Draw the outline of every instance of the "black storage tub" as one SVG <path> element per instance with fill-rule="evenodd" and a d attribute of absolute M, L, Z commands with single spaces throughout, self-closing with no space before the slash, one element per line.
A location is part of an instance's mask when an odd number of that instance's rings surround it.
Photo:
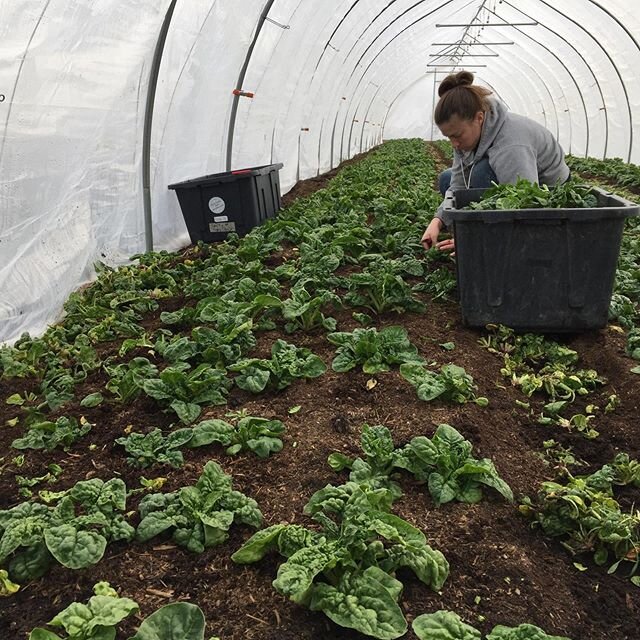
<path fill-rule="evenodd" d="M 601 328 L 606 326 L 625 219 L 640 214 L 638 205 L 593 186 L 592 193 L 598 198 L 598 207 L 569 209 L 477 210 L 461 210 L 472 202 L 480 200 L 487 189 L 456 190 L 454 194 L 454 209 L 450 211 L 455 239 L 458 289 L 463 321 L 467 326 L 480 327 L 490 323 L 500 323 L 518 330 L 542 332 L 567 332 Z"/>
<path fill-rule="evenodd" d="M 231 231 L 243 236 L 268 218 L 273 218 L 281 208 L 279 173 L 283 163 L 273 164 L 214 174 L 169 185 L 169 189 L 175 190 L 178 198 L 192 243 L 199 241 L 210 242 L 224 240 Z"/>

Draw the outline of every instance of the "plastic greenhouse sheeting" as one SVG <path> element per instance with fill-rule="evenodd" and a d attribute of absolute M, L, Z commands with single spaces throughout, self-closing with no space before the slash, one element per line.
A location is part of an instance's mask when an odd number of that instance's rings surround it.
<path fill-rule="evenodd" d="M 393 137 L 440 138 L 431 118 L 439 81 L 450 71 L 467 67 L 513 109 L 546 125 L 569 153 L 640 162 L 639 4 L 620 1 L 566 0 L 559 4 L 540 0 L 181 0 L 94 0 L 0 0 L 0 342 L 13 340 L 26 330 L 37 334 L 58 317 L 67 294 L 92 277 L 96 260 L 115 265 L 146 249 L 151 238 L 144 220 L 143 143 L 154 55 L 166 17 L 171 16 L 160 64 L 151 131 L 150 189 L 154 248 L 178 249 L 189 242 L 175 194 L 166 189 L 170 183 L 233 168 L 283 162 L 282 189 L 337 166 L 342 161 Z"/>

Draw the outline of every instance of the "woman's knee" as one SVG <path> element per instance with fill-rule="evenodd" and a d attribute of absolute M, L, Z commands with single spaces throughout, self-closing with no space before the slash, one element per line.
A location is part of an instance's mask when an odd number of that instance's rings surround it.
<path fill-rule="evenodd" d="M 439 174 L 438 181 L 438 186 L 440 193 L 444 196 L 450 185 L 452 176 L 452 170 L 453 169 L 449 168 Z"/>

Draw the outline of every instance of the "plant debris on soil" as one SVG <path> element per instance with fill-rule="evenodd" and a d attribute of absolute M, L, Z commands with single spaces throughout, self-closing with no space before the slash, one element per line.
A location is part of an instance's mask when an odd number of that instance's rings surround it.
<path fill-rule="evenodd" d="M 428 544 L 442 552 L 450 563 L 450 574 L 441 592 L 432 592 L 409 571 L 398 576 L 405 586 L 399 603 L 409 623 L 420 614 L 447 608 L 486 634 L 497 624 L 517 626 L 525 621 L 573 640 L 639 640 L 640 589 L 621 574 L 609 575 L 588 556 L 572 557 L 557 540 L 546 538 L 516 508 L 520 497 L 535 495 L 540 482 L 556 478 L 556 470 L 542 457 L 543 441 L 553 438 L 588 464 L 579 473 L 593 472 L 621 451 L 640 460 L 639 412 L 640 377 L 629 372 L 634 363 L 625 355 L 624 335 L 616 327 L 558 338 L 579 354 L 581 368 L 593 368 L 608 381 L 589 400 L 602 407 L 614 392 L 621 402 L 616 411 L 598 416 L 599 438 L 588 440 L 559 426 L 543 426 L 515 401 L 528 399 L 501 374 L 502 359 L 483 348 L 478 341 L 486 332 L 464 327 L 456 302 L 432 301 L 425 295 L 425 313 L 385 314 L 376 319 L 379 328 L 402 323 L 422 356 L 440 366 L 453 361 L 472 375 L 480 395 L 489 398 L 489 407 L 422 402 L 396 369 L 370 376 L 357 369 L 343 375 L 330 370 L 334 349 L 323 332 L 287 334 L 279 329 L 260 333 L 255 353 L 266 352 L 277 338 L 289 339 L 319 355 L 329 368 L 320 378 L 296 382 L 280 392 L 256 396 L 234 387 L 226 405 L 207 408 L 201 418 L 224 418 L 229 409 L 241 407 L 251 415 L 280 419 L 286 426 L 283 451 L 261 461 L 249 452 L 230 458 L 218 444 L 184 451 L 185 465 L 179 469 L 159 465 L 141 471 L 127 464 L 122 448 L 113 442 L 135 424 L 136 432 L 167 427 L 176 420 L 143 395 L 127 406 L 106 402 L 94 408 L 76 408 L 96 427 L 68 451 L 29 451 L 21 468 L 12 463 L 11 443 L 20 431 L 4 424 L 16 411 L 4 401 L 11 394 L 31 390 L 33 380 L 0 380 L 0 447 L 6 456 L 1 478 L 0 508 L 7 509 L 20 502 L 14 475 L 42 476 L 53 461 L 62 467 L 62 474 L 51 490 L 60 491 L 83 479 L 121 477 L 129 489 L 139 488 L 140 477 L 167 477 L 163 493 L 194 483 L 208 460 L 215 460 L 233 478 L 234 488 L 257 500 L 267 526 L 282 522 L 310 525 L 302 509 L 315 490 L 348 480 L 346 472 L 336 474 L 326 462 L 332 451 L 361 456 L 360 439 L 363 424 L 388 426 L 398 447 L 418 435 L 432 436 L 438 424 L 449 423 L 474 444 L 473 456 L 490 458 L 517 498 L 512 505 L 490 490 L 478 504 L 451 503 L 436 508 L 427 490 L 406 473 L 399 478 L 403 493 L 392 511 L 426 533 Z M 227 640 L 315 640 L 364 638 L 278 594 L 271 585 L 281 559 L 275 554 L 254 565 L 236 565 L 229 558 L 254 532 L 245 526 L 232 528 L 227 542 L 196 555 L 172 543 L 168 537 L 157 537 L 149 543 L 113 543 L 97 565 L 74 572 L 57 564 L 42 578 L 24 585 L 14 596 L 0 599 L 0 638 L 23 640 L 35 626 L 42 626 L 72 601 L 87 602 L 95 583 L 104 580 L 140 605 L 140 612 L 121 625 L 118 638 L 129 637 L 142 619 L 168 602 L 191 601 L 201 606 L 207 621 L 207 635 Z M 84 382 L 78 397 L 104 389 L 104 373 L 95 373 Z M 360 327 L 348 311 L 335 311 L 341 332 Z M 297 185 L 295 195 L 307 195 L 325 182 L 314 177 Z M 184 299 L 161 300 L 161 311 L 181 308 Z M 161 326 L 158 310 L 148 322 L 148 331 Z M 127 510 L 135 513 L 141 495 L 128 499 Z M 638 489 L 626 499 L 638 505 Z M 439 346 L 447 341 L 455 344 L 453 352 Z M 411 630 L 405 637 L 416 640 Z"/>

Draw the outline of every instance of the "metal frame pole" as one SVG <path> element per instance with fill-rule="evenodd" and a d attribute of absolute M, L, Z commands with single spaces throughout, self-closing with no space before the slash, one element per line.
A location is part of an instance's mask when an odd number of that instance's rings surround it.
<path fill-rule="evenodd" d="M 164 48 L 177 0 L 172 0 L 164 19 L 155 49 L 149 79 L 144 120 L 142 160 L 142 170 L 144 217 L 145 239 L 145 252 L 153 252 L 153 226 L 150 183 L 151 169 L 151 141 L 153 114 L 158 79 Z"/>

